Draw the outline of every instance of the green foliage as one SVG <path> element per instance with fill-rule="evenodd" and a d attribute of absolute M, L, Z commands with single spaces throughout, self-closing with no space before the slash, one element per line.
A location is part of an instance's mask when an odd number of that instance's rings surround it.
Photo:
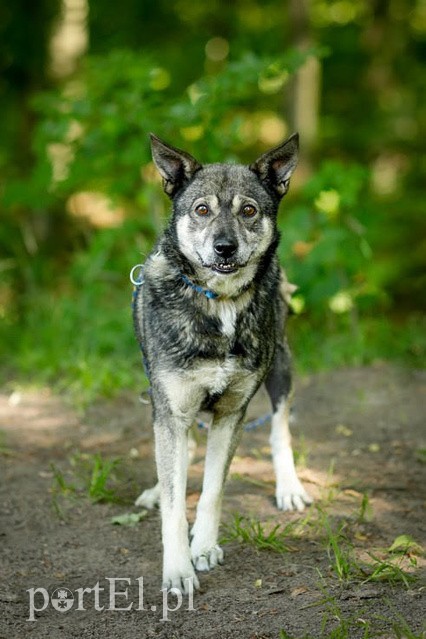
<path fill-rule="evenodd" d="M 131 220 L 118 229 L 105 229 L 92 235 L 87 249 L 76 252 L 67 270 L 53 275 L 56 290 L 42 289 L 33 291 L 26 295 L 23 322 L 3 327 L 5 337 L 16 350 L 10 350 L 8 360 L 11 368 L 18 357 L 21 374 L 30 379 L 36 370 L 38 381 L 42 383 L 55 383 L 57 388 L 70 394 L 78 405 L 83 406 L 98 395 L 113 395 L 118 388 L 139 388 L 144 382 L 138 347 L 133 334 L 131 315 L 131 285 L 128 279 L 128 273 L 135 262 L 140 261 L 140 252 L 147 244 L 135 222 Z"/>
<path fill-rule="evenodd" d="M 240 150 L 244 142 L 241 130 L 244 113 L 252 107 L 254 101 L 269 105 L 290 76 L 305 60 L 308 54 L 291 50 L 284 56 L 273 60 L 258 57 L 250 53 L 231 63 L 220 73 L 202 78 L 195 82 L 182 94 L 176 95 L 171 86 L 171 73 L 168 69 L 158 66 L 151 57 L 127 50 L 113 51 L 106 56 L 86 58 L 82 81 L 64 90 L 41 94 L 35 97 L 33 103 L 41 118 L 35 137 L 34 149 L 39 162 L 33 176 L 34 188 L 45 186 L 40 179 L 40 172 L 46 177 L 50 172 L 49 197 L 63 196 L 85 188 L 101 189 L 111 195 L 126 198 L 136 209 L 145 203 L 145 185 L 141 182 L 140 168 L 151 160 L 147 133 L 154 131 L 172 140 L 174 144 L 187 146 L 205 162 L 216 161 Z M 61 168 L 56 168 L 51 156 L 55 149 L 65 148 L 65 157 Z M 25 197 L 35 196 L 27 191 Z"/>
<path fill-rule="evenodd" d="M 306 17 L 316 44 L 303 52 L 297 45 L 282 52 L 276 33 L 293 34 L 292 18 L 274 1 L 264 6 L 222 6 L 220 21 L 210 28 L 213 7 L 184 4 L 152 7 L 148 13 L 136 2 L 126 2 L 125 32 L 118 27 L 112 37 L 107 25 L 111 10 L 105 1 L 90 16 L 92 50 L 101 54 L 84 56 L 75 76 L 47 91 L 46 51 L 49 22 L 59 9 L 57 2 L 35 8 L 35 41 L 40 42 L 38 58 L 29 59 L 17 41 L 7 40 L 8 57 L 12 60 L 6 80 L 5 126 L 0 138 L 0 274 L 0 338 L 4 346 L 3 380 L 19 376 L 67 389 L 84 404 L 96 396 L 137 384 L 139 364 L 128 309 L 127 272 L 148 253 L 169 212 L 152 168 L 147 135 L 150 130 L 195 154 L 202 161 L 251 160 L 270 143 L 260 133 L 263 123 L 271 117 L 284 136 L 289 127 L 283 114 L 283 101 L 292 102 L 293 75 L 310 56 L 322 61 L 324 80 L 320 136 L 311 150 L 312 175 L 298 193 L 294 183 L 279 218 L 282 237 L 280 256 L 290 280 L 299 286 L 292 305 L 299 317 L 292 336 L 297 365 L 301 371 L 393 358 L 418 367 L 424 365 L 426 348 L 423 316 L 411 312 L 422 298 L 424 249 L 419 230 L 423 221 L 419 193 L 422 165 L 411 157 L 421 157 L 416 129 L 420 111 L 411 97 L 421 80 L 418 51 L 407 43 L 420 32 L 419 6 L 397 19 L 393 8 L 383 7 L 380 17 L 367 2 L 351 2 L 341 3 L 313 2 Z M 120 209 L 124 223 L 112 229 L 96 228 L 88 221 L 72 214 L 71 198 L 81 192 L 103 196 L 113 209 Z M 204 46 L 216 34 L 221 32 L 231 54 L 216 62 L 205 55 Z M 159 49 L 154 42 L 163 24 L 174 24 L 174 36 Z M 22 87 L 11 86 L 26 63 Z M 311 146 L 301 129 L 302 157 Z M 16 16 L 13 33 L 27 29 Z M 386 59 L 378 42 L 387 36 Z M 142 39 L 145 46 L 143 52 L 132 47 Z M 399 47 L 391 45 L 397 27 Z M 366 43 L 361 53 L 354 45 L 357 41 Z"/>
<path fill-rule="evenodd" d="M 255 101 L 267 104 L 279 99 L 279 92 L 291 73 L 301 65 L 308 54 L 292 51 L 274 60 L 247 54 L 229 65 L 220 73 L 202 78 L 178 96 L 170 85 L 170 72 L 153 61 L 150 57 L 129 51 L 115 51 L 105 57 L 87 58 L 80 80 L 62 89 L 38 94 L 32 102 L 40 117 L 33 139 L 34 168 L 29 178 L 11 180 L 5 184 L 0 200 L 7 213 L 6 223 L 0 229 L 0 245 L 5 247 L 6 291 L 18 291 L 3 310 L 6 321 L 0 330 L 8 347 L 6 356 L 9 370 L 18 367 L 21 375 L 30 376 L 36 369 L 40 383 L 55 383 L 83 404 L 99 394 L 110 394 L 120 387 L 134 387 L 143 374 L 134 372 L 139 361 L 130 318 L 130 288 L 127 275 L 134 264 L 143 260 L 163 225 L 168 210 L 150 173 L 149 131 L 154 130 L 197 153 L 205 161 L 212 161 L 248 146 L 243 134 L 244 118 Z M 112 207 L 120 206 L 124 211 L 125 222 L 114 228 L 97 230 L 63 212 L 67 198 L 79 192 L 100 193 L 110 197 Z M 49 212 L 43 225 L 21 212 L 33 207 Z M 59 243 L 57 238 L 62 229 L 64 236 Z"/>
<path fill-rule="evenodd" d="M 367 176 L 366 170 L 356 165 L 347 165 L 334 161 L 325 162 L 313 178 L 306 183 L 299 202 L 286 211 L 281 221 L 282 239 L 280 246 L 280 255 L 291 281 L 295 281 L 299 287 L 293 303 L 296 312 L 307 310 L 317 314 L 329 314 L 342 315 L 353 312 L 357 307 L 371 307 L 384 295 L 375 281 L 371 280 L 369 268 L 372 252 L 365 227 L 360 220 L 366 217 L 372 205 L 365 196 Z"/>
<path fill-rule="evenodd" d="M 328 311 L 323 318 L 319 317 L 315 318 L 305 313 L 292 320 L 289 326 L 290 340 L 295 356 L 295 363 L 299 371 L 306 373 L 321 370 L 325 368 L 331 369 L 343 366 L 358 366 L 386 360 L 393 360 L 401 364 L 423 368 L 426 356 L 426 318 L 421 314 L 409 316 L 396 323 L 390 315 L 374 314 L 374 306 L 369 314 L 362 314 L 353 321 L 350 314 L 334 315 Z"/>

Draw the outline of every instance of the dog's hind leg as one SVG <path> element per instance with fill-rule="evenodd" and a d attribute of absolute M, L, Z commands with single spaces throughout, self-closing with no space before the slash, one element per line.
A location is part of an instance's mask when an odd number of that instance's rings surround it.
<path fill-rule="evenodd" d="M 149 510 L 153 509 L 159 506 L 160 500 L 160 485 L 158 481 L 152 488 L 146 489 L 141 493 L 135 501 L 135 506 L 141 507 L 145 508 Z"/>
<path fill-rule="evenodd" d="M 223 488 L 230 464 L 239 441 L 242 429 L 241 424 L 244 412 L 244 410 L 214 420 L 209 430 L 208 435 L 202 493 L 198 502 L 196 519 L 191 532 L 192 539 L 191 548 L 191 555 L 194 566 L 198 570 L 205 571 L 223 563 L 223 551 L 217 542 L 220 519 Z"/>
<path fill-rule="evenodd" d="M 145 508 L 149 510 L 153 509 L 159 506 L 160 502 L 160 485 L 158 481 L 152 488 L 146 489 L 141 493 L 135 501 L 136 506 Z M 195 456 L 197 446 L 195 438 L 192 435 L 190 430 L 188 436 L 188 466 L 191 464 Z"/>
<path fill-rule="evenodd" d="M 285 511 L 292 510 L 302 511 L 308 505 L 312 503 L 312 499 L 304 488 L 297 475 L 294 462 L 289 423 L 289 411 L 290 407 L 289 398 L 291 389 L 290 354 L 287 343 L 280 343 L 277 347 L 275 359 L 271 370 L 265 381 L 265 385 L 271 400 L 273 412 L 272 416 L 270 440 L 274 467 L 276 478 L 276 502 L 278 508 Z"/>

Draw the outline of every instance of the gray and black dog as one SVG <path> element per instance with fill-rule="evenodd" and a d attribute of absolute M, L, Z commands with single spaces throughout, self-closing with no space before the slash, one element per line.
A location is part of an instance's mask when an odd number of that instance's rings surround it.
<path fill-rule="evenodd" d="M 242 432 L 247 405 L 260 385 L 264 382 L 272 403 L 273 414 L 270 440 L 276 477 L 276 499 L 278 508 L 283 510 L 302 509 L 312 501 L 296 475 L 288 423 L 291 384 L 290 355 L 284 332 L 287 309 L 286 291 L 292 290 L 279 266 L 276 253 L 279 237 L 276 220 L 280 200 L 286 194 L 298 157 L 298 135 L 294 134 L 281 145 L 267 152 L 249 166 L 230 164 L 201 164 L 189 154 L 165 143 L 155 136 L 151 136 L 153 159 L 163 179 L 164 189 L 173 202 L 173 213 L 169 224 L 145 263 L 142 286 L 138 287 L 134 307 L 134 324 L 151 384 L 158 486 L 142 493 L 136 504 L 152 507 L 159 497 L 162 518 L 163 562 L 163 586 L 187 592 L 200 586 L 195 570 L 208 570 L 223 562 L 223 552 L 217 542 L 224 482 Z M 186 515 L 186 491 L 188 456 L 188 432 L 200 410 L 208 410 L 212 417 L 208 433 L 203 485 L 195 521 L 189 536 Z"/>

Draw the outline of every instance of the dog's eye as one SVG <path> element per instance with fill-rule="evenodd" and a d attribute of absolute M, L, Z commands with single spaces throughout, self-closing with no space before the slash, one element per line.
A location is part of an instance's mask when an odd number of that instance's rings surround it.
<path fill-rule="evenodd" d="M 195 211 L 198 215 L 203 216 L 207 215 L 209 213 L 209 209 L 207 205 L 205 204 L 200 204 L 196 206 Z"/>
<path fill-rule="evenodd" d="M 252 205 L 248 204 L 243 207 L 242 212 L 245 217 L 253 217 L 257 212 L 256 208 Z"/>

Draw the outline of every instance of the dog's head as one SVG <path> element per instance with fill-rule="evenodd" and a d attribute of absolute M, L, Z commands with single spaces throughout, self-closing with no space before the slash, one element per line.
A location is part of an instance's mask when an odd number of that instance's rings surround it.
<path fill-rule="evenodd" d="M 220 293 L 231 293 L 243 287 L 254 278 L 260 262 L 277 240 L 276 216 L 280 200 L 288 189 L 290 177 L 296 167 L 298 156 L 298 135 L 294 134 L 281 145 L 265 153 L 249 166 L 229 164 L 201 164 L 189 154 L 165 143 L 151 134 L 152 153 L 154 161 L 163 179 L 163 187 L 173 202 L 173 211 L 172 225 L 179 250 L 190 263 L 200 281 Z"/>

